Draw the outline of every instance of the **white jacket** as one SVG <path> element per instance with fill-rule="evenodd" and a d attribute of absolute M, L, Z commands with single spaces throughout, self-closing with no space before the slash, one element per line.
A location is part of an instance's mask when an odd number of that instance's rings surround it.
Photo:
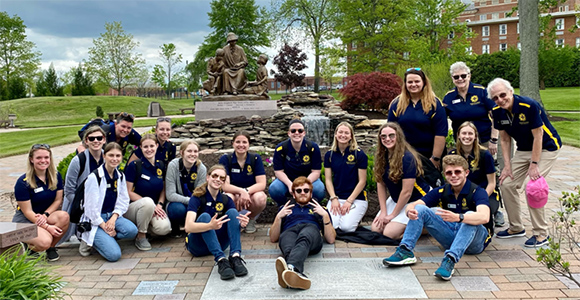
<path fill-rule="evenodd" d="M 100 224 L 104 222 L 101 216 L 101 212 L 106 194 L 107 186 L 107 182 L 105 179 L 105 165 L 101 165 L 97 170 L 100 178 L 100 184 L 98 184 L 97 179 L 94 173 L 91 173 L 88 177 L 85 183 L 84 204 L 84 213 L 81 217 L 80 222 L 91 222 L 91 231 L 82 233 L 81 237 L 89 246 L 93 245 L 95 235 Z M 124 215 L 128 208 L 130 200 L 128 194 L 125 176 L 117 170 L 114 171 L 117 172 L 117 200 L 113 212 L 118 214 L 120 218 Z"/>

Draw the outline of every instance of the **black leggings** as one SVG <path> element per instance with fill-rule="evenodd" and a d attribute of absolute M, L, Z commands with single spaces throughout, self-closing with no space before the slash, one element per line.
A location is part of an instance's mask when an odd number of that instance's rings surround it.
<path fill-rule="evenodd" d="M 316 254 L 321 251 L 323 244 L 321 233 L 317 225 L 310 223 L 303 223 L 294 226 L 284 231 L 280 236 L 279 246 L 287 263 L 293 265 L 297 271 L 304 272 L 304 262 L 309 254 Z"/>

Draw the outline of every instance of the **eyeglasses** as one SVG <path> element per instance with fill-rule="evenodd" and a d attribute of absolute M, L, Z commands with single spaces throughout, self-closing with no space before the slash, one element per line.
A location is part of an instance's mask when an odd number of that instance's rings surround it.
<path fill-rule="evenodd" d="M 421 71 L 421 68 L 409 68 L 405 71 L 408 72 L 412 70 L 419 71 Z"/>
<path fill-rule="evenodd" d="M 157 123 L 162 122 L 167 122 L 171 123 L 172 119 L 171 121 L 171 118 L 167 117 L 161 117 L 157 118 Z"/>
<path fill-rule="evenodd" d="M 492 99 L 494 102 L 498 100 L 500 97 L 502 99 L 506 97 L 507 95 L 508 94 L 504 92 L 499 94 L 499 97 L 498 99 L 498 96 L 494 96 Z"/>
<path fill-rule="evenodd" d="M 44 148 L 46 149 L 50 149 L 50 146 L 47 144 L 34 144 L 32 147 L 33 150 Z"/>
<path fill-rule="evenodd" d="M 218 176 L 220 175 L 213 173 L 215 174 L 211 174 L 211 178 L 214 179 L 218 179 L 224 182 L 225 182 L 226 178 L 226 176 Z"/>
<path fill-rule="evenodd" d="M 126 112 L 122 112 L 118 115 L 124 118 L 128 118 L 132 120 L 136 119 L 134 118 L 136 117 L 132 114 L 130 114 Z"/>
<path fill-rule="evenodd" d="M 392 133 L 387 135 L 385 134 L 381 134 L 380 137 L 381 140 L 386 140 L 388 138 L 392 140 L 396 138 L 396 133 Z"/>
<path fill-rule="evenodd" d="M 467 74 L 463 74 L 459 75 L 454 75 L 452 76 L 454 80 L 458 80 L 459 78 L 466 79 L 466 77 L 469 75 Z"/>
<path fill-rule="evenodd" d="M 292 133 L 296 133 L 296 132 L 300 133 L 304 133 L 304 129 L 291 129 L 290 132 Z"/>
<path fill-rule="evenodd" d="M 463 172 L 463 170 L 455 170 L 451 171 L 445 171 L 445 175 L 448 177 L 449 177 L 453 175 L 458 176 L 462 174 Z"/>
<path fill-rule="evenodd" d="M 96 141 L 94 140 L 101 141 L 103 140 L 103 136 L 90 136 L 86 138 L 91 142 Z"/>
<path fill-rule="evenodd" d="M 302 194 L 302 193 L 306 194 L 310 193 L 310 189 L 308 188 L 303 188 L 305 189 L 299 188 L 298 188 L 294 190 L 296 194 L 297 193 L 298 194 Z"/>

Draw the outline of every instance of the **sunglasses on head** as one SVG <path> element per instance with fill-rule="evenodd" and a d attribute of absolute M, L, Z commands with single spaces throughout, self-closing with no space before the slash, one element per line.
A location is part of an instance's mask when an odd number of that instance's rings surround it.
<path fill-rule="evenodd" d="M 45 148 L 46 149 L 50 149 L 50 146 L 47 144 L 34 144 L 32 147 L 33 150 Z"/>
<path fill-rule="evenodd" d="M 451 170 L 449 171 L 445 171 L 445 175 L 448 177 L 453 176 L 451 175 L 459 176 L 464 171 L 460 170 L 455 170 L 451 171 Z"/>
<path fill-rule="evenodd" d="M 396 137 L 396 134 L 394 133 L 393 133 L 386 135 L 387 134 L 382 134 L 380 135 L 380 139 L 385 140 L 387 139 L 387 137 L 392 140 L 393 139 L 397 138 Z"/>
<path fill-rule="evenodd" d="M 135 116 L 132 114 L 130 114 L 126 112 L 122 112 L 118 115 L 124 118 L 130 118 L 128 119 L 134 120 Z"/>
<path fill-rule="evenodd" d="M 218 179 L 224 182 L 225 182 L 226 178 L 226 176 L 221 176 L 217 174 L 213 173 L 215 174 L 211 174 L 211 178 L 214 179 Z"/>
<path fill-rule="evenodd" d="M 167 122 L 171 123 L 172 119 L 171 121 L 171 118 L 167 117 L 161 117 L 157 118 L 157 123 L 162 122 Z"/>
<path fill-rule="evenodd" d="M 498 96 L 494 96 L 492 99 L 493 101 L 497 101 L 499 98 L 503 98 L 502 99 L 506 97 L 507 95 L 507 93 L 503 92 L 504 93 L 500 93 Z"/>
<path fill-rule="evenodd" d="M 409 68 L 405 71 L 408 72 L 413 70 L 417 71 L 421 71 L 421 68 L 416 68 L 418 67 L 414 68 Z"/>
<path fill-rule="evenodd" d="M 310 193 L 310 189 L 308 188 L 303 188 L 305 189 L 299 188 L 298 188 L 294 190 L 296 194 L 297 193 L 298 194 L 302 194 L 302 193 L 306 194 Z"/>
<path fill-rule="evenodd" d="M 296 133 L 296 132 L 300 133 L 304 133 L 304 129 L 291 129 L 290 132 L 292 133 Z"/>
<path fill-rule="evenodd" d="M 86 138 L 91 142 L 96 141 L 94 140 L 101 141 L 103 140 L 103 136 L 102 135 L 100 136 L 90 136 Z"/>
<path fill-rule="evenodd" d="M 466 79 L 466 77 L 469 75 L 467 74 L 463 74 L 459 75 L 454 75 L 452 76 L 454 80 L 458 80 L 459 78 Z"/>

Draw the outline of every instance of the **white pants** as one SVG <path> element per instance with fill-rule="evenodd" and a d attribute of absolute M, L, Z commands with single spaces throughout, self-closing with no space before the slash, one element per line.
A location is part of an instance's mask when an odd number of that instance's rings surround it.
<path fill-rule="evenodd" d="M 162 219 L 154 217 L 155 207 L 156 206 L 153 200 L 147 196 L 136 201 L 130 202 L 127 212 L 123 216 L 132 221 L 137 226 L 139 233 L 145 233 L 149 232 L 155 235 L 162 236 L 169 234 L 171 230 L 171 225 L 168 217 Z"/>
<path fill-rule="evenodd" d="M 367 211 L 368 206 L 368 202 L 364 200 L 355 200 L 351 206 L 349 213 L 342 215 L 339 214 L 335 215 L 331 212 L 331 201 L 328 202 L 327 206 L 333 225 L 334 229 L 340 229 L 345 232 L 354 232 Z M 339 198 L 339 202 L 341 206 L 347 201 Z"/>

